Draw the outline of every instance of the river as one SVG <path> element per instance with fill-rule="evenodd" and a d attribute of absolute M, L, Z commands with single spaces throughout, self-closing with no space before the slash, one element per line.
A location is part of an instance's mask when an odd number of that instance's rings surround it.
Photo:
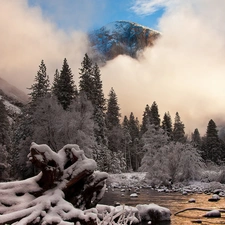
<path fill-rule="evenodd" d="M 161 222 L 156 225 L 194 225 L 193 221 L 202 220 L 201 224 L 207 225 L 208 224 L 225 224 L 225 215 L 223 212 L 221 218 L 207 218 L 202 216 L 207 212 L 196 210 L 189 210 L 174 216 L 174 213 L 186 208 L 205 208 L 214 209 L 225 208 L 225 200 L 223 196 L 218 202 L 211 202 L 207 200 L 212 197 L 211 195 L 196 193 L 190 193 L 187 195 L 182 195 L 182 193 L 174 192 L 170 193 L 160 192 L 149 189 L 140 189 L 139 192 L 138 197 L 134 198 L 129 195 L 134 192 L 127 190 L 123 192 L 119 189 L 115 189 L 113 190 L 109 189 L 105 194 L 103 198 L 99 204 L 113 205 L 117 202 L 130 206 L 135 206 L 138 204 L 145 204 L 154 203 L 160 206 L 168 208 L 172 213 L 170 222 Z M 190 203 L 188 202 L 190 198 L 194 198 L 196 202 L 194 203 Z M 142 224 L 147 224 L 146 222 Z"/>

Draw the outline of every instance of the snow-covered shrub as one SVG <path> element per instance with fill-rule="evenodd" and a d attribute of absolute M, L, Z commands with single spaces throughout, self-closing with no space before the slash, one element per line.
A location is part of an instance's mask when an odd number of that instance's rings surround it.
<path fill-rule="evenodd" d="M 223 183 L 221 184 L 225 184 L 225 172 L 224 167 L 220 172 L 218 176 L 218 182 Z"/>
<path fill-rule="evenodd" d="M 200 178 L 201 170 L 204 166 L 202 159 L 196 148 L 194 148 L 191 144 L 187 143 L 173 142 L 167 142 L 168 138 L 161 128 L 157 130 L 150 126 L 148 130 L 143 136 L 142 141 L 144 145 L 142 149 L 146 152 L 142 160 L 142 164 L 139 171 L 147 172 L 147 177 L 153 185 L 161 185 L 159 184 L 169 185 L 169 181 L 175 182 L 182 181 L 198 180 Z"/>

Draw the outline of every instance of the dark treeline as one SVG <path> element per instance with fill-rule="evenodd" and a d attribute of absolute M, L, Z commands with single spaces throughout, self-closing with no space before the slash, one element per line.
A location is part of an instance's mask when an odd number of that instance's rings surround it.
<path fill-rule="evenodd" d="M 51 85 L 44 60 L 42 60 L 29 92 L 30 102 L 22 108 L 22 112 L 10 123 L 7 116 L 7 111 L 1 99 L 0 102 L 0 150 L 1 154 L 0 169 L 0 179 L 11 178 L 23 179 L 32 176 L 37 173 L 27 159 L 30 145 L 33 141 L 39 144 L 47 144 L 56 152 L 69 143 L 78 144 L 88 157 L 95 159 L 100 170 L 113 173 L 133 171 L 146 171 L 153 183 L 186 180 L 199 179 L 201 169 L 208 165 L 223 165 L 225 160 L 225 143 L 219 138 L 217 127 L 213 120 L 209 121 L 205 135 L 201 137 L 197 127 L 189 138 L 185 133 L 185 127 L 178 112 L 174 116 L 174 123 L 169 112 L 165 112 L 161 121 L 157 103 L 153 102 L 151 106 L 147 104 L 144 109 L 141 124 L 132 112 L 127 116 L 121 117 L 117 94 L 112 86 L 106 99 L 104 95 L 99 66 L 95 63 L 85 54 L 79 70 L 79 83 L 75 84 L 72 72 L 66 58 L 64 59 L 61 71 L 56 69 L 53 81 Z"/>

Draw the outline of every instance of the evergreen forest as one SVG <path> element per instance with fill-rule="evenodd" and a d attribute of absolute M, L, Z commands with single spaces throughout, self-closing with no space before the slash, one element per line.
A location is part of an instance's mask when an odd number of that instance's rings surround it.
<path fill-rule="evenodd" d="M 117 94 L 113 87 L 108 91 L 108 96 L 104 96 L 100 68 L 86 53 L 79 69 L 79 81 L 77 85 L 73 78 L 73 73 L 66 58 L 63 61 L 61 70 L 56 69 L 51 85 L 46 65 L 42 59 L 33 83 L 29 89 L 30 102 L 22 107 L 22 113 L 13 115 L 13 121 L 9 121 L 7 110 L 1 98 L 0 101 L 0 150 L 1 154 L 0 161 L 0 181 L 23 179 L 36 175 L 38 172 L 27 159 L 31 143 L 48 144 L 55 152 L 68 143 L 79 145 L 87 157 L 95 159 L 99 170 L 111 173 L 131 172 L 136 171 L 147 172 L 147 176 L 153 185 L 164 184 L 194 180 L 211 181 L 210 174 L 205 172 L 213 169 L 222 171 L 225 159 L 225 142 L 219 137 L 217 126 L 212 118 L 206 125 L 206 134 L 202 137 L 196 127 L 190 137 L 185 134 L 185 126 L 178 111 L 172 118 L 168 111 L 160 118 L 158 105 L 155 101 L 147 105 L 143 110 L 141 121 L 132 112 L 122 118 Z M 225 183 L 225 177 L 221 171 L 216 180 Z"/>

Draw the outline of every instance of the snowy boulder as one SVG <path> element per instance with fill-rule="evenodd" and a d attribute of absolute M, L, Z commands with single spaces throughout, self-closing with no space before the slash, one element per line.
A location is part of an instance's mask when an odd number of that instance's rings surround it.
<path fill-rule="evenodd" d="M 114 204 L 114 206 L 120 206 L 121 205 L 120 202 L 115 201 Z"/>
<path fill-rule="evenodd" d="M 218 195 L 221 197 L 225 197 L 225 193 L 224 192 L 220 192 Z"/>
<path fill-rule="evenodd" d="M 138 194 L 137 193 L 134 193 L 130 194 L 130 197 L 138 197 Z"/>
<path fill-rule="evenodd" d="M 143 221 L 150 221 L 154 222 L 161 221 L 170 221 L 171 212 L 170 211 L 168 208 L 162 207 L 153 203 L 152 203 L 148 205 L 147 204 L 141 205 L 140 204 L 135 207 L 138 209 L 142 222 Z"/>
<path fill-rule="evenodd" d="M 203 216 L 206 217 L 214 217 L 218 218 L 221 217 L 221 214 L 219 210 L 213 210 L 208 212 Z"/>
<path fill-rule="evenodd" d="M 215 189 L 213 192 L 213 194 L 220 194 L 218 193 L 223 192 L 223 190 L 221 189 Z"/>
<path fill-rule="evenodd" d="M 191 198 L 191 200 L 190 198 L 188 202 L 191 203 L 195 203 L 197 201 L 193 198 Z"/>
<path fill-rule="evenodd" d="M 208 198 L 208 201 L 215 202 L 220 200 L 220 199 L 219 195 L 215 194 L 213 195 L 212 196 L 209 200 Z"/>

